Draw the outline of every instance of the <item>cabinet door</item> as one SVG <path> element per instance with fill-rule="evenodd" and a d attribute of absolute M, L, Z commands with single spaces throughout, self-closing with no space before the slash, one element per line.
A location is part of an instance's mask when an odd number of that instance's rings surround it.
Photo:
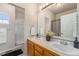
<path fill-rule="evenodd" d="M 59 55 L 46 49 L 44 51 L 44 56 L 59 56 Z"/>
<path fill-rule="evenodd" d="M 44 56 L 54 56 L 47 51 L 44 51 Z"/>
<path fill-rule="evenodd" d="M 35 56 L 42 56 L 39 52 L 35 50 Z"/>
<path fill-rule="evenodd" d="M 28 39 L 27 44 L 27 52 L 29 53 L 26 53 L 30 56 L 34 56 L 34 44 L 30 41 Z"/>
<path fill-rule="evenodd" d="M 29 47 L 28 54 L 30 56 L 34 56 L 34 49 L 30 48 Z"/>
<path fill-rule="evenodd" d="M 35 50 L 38 51 L 42 56 L 43 54 L 43 48 L 40 46 L 36 44 L 35 45 Z"/>

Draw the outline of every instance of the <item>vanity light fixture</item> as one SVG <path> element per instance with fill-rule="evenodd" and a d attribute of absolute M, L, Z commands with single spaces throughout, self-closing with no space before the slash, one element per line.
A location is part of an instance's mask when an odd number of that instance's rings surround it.
<path fill-rule="evenodd" d="M 42 10 L 48 7 L 53 4 L 55 3 L 46 3 L 46 4 L 42 6 L 41 10 Z"/>
<path fill-rule="evenodd" d="M 61 6 L 61 3 L 47 3 L 43 5 L 41 9 L 42 10 L 52 5 L 57 6 Z"/>

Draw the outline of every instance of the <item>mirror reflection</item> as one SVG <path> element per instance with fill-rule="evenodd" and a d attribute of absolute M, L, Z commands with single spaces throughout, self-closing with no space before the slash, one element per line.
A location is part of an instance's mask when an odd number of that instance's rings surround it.
<path fill-rule="evenodd" d="M 40 10 L 38 11 L 40 11 L 38 15 L 38 34 L 41 35 L 45 35 L 50 31 L 51 31 L 56 34 L 53 36 L 57 36 L 69 38 L 73 39 L 73 38 L 77 37 L 77 4 L 75 3 L 65 3 L 55 4 L 53 3 L 49 5 L 50 6 L 44 7 L 42 6 L 46 4 L 39 4 L 40 8 Z"/>

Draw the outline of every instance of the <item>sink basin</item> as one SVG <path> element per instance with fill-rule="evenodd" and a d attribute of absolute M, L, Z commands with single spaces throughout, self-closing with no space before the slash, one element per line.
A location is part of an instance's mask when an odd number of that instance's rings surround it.
<path fill-rule="evenodd" d="M 68 52 L 71 51 L 69 47 L 69 50 L 68 47 L 64 45 L 60 44 L 53 44 L 53 48 L 54 48 L 64 51 Z"/>
<path fill-rule="evenodd" d="M 78 53 L 79 50 L 74 48 L 74 47 L 68 45 L 58 44 L 53 44 L 52 49 L 53 49 L 59 52 L 69 55 L 79 55 L 79 51 Z"/>

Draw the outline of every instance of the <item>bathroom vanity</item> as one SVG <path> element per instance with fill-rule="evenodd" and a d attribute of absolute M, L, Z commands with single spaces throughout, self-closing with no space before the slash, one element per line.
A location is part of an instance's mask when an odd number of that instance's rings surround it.
<path fill-rule="evenodd" d="M 36 42 L 32 41 L 31 37 L 30 39 L 27 40 L 27 42 L 28 46 L 27 44 L 28 51 L 28 55 L 31 56 L 58 56 L 61 55 L 57 53 L 48 49 L 49 48 L 45 48 L 45 47 L 41 45 Z M 41 42 L 40 41 L 40 43 L 41 43 Z"/>
<path fill-rule="evenodd" d="M 79 56 L 79 49 L 75 48 L 71 45 L 65 45 L 59 43 L 61 42 L 56 41 L 56 38 L 55 40 L 53 39 L 50 41 L 46 41 L 45 38 L 40 38 L 32 37 L 34 38 L 31 37 L 27 39 L 27 54 L 30 56 Z"/>

